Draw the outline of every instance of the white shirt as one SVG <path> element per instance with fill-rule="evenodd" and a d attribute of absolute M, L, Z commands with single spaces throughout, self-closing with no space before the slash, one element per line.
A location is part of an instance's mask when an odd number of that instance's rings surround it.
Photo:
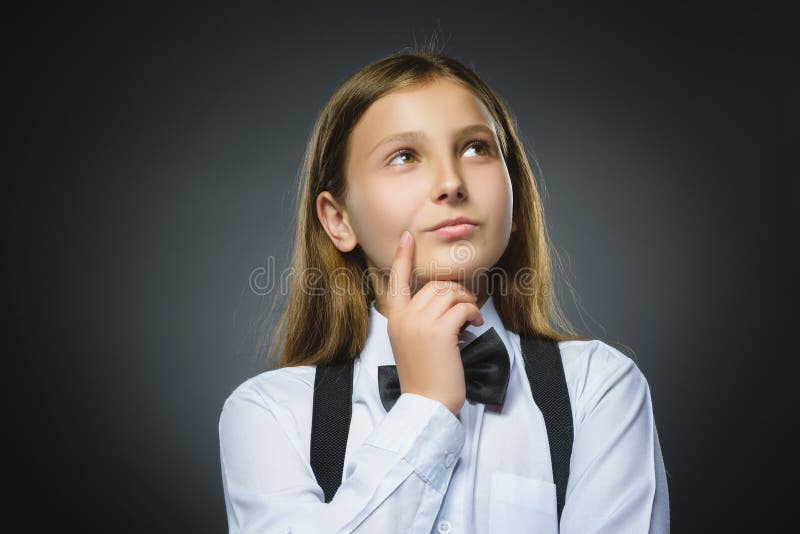
<path fill-rule="evenodd" d="M 371 302 L 369 334 L 365 347 L 354 365 L 353 407 L 344 465 L 344 481 L 328 504 L 310 466 L 310 442 L 315 366 L 286 367 L 264 372 L 243 382 L 225 401 L 219 422 L 222 479 L 230 533 L 270 534 L 381 533 L 513 534 L 558 532 L 556 494 L 544 417 L 533 400 L 521 353 L 519 335 L 504 328 L 490 297 L 481 308 L 484 324 L 465 328 L 460 346 L 494 326 L 511 357 L 511 376 L 502 408 L 466 400 L 457 417 L 436 399 L 404 392 L 387 414 L 380 400 L 376 367 L 395 363 L 386 328 L 387 320 Z M 669 502 L 667 484 L 647 379 L 629 357 L 599 340 L 559 342 L 573 416 L 574 439 L 566 497 L 560 524 L 561 534 L 669 533 Z"/>

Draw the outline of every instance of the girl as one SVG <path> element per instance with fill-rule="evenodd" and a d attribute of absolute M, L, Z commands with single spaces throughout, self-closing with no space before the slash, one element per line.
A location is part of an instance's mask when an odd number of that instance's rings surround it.
<path fill-rule="evenodd" d="M 352 532 L 363 533 L 662 533 L 669 532 L 668 493 L 648 383 L 632 359 L 605 343 L 577 336 L 560 312 L 553 293 L 549 245 L 539 193 L 513 120 L 502 100 L 470 68 L 438 51 L 417 51 L 393 55 L 363 68 L 337 88 L 318 118 L 304 159 L 291 290 L 274 340 L 281 340 L 279 367 L 243 382 L 225 401 L 219 423 L 222 478 L 230 532 L 315 534 Z M 555 373 L 535 373 L 531 352 L 550 345 L 555 351 Z M 561 377 L 565 410 L 551 409 L 550 387 L 535 385 L 550 376 Z M 336 379 L 325 381 L 329 369 L 352 370 Z M 344 405 L 326 394 L 341 391 Z"/>

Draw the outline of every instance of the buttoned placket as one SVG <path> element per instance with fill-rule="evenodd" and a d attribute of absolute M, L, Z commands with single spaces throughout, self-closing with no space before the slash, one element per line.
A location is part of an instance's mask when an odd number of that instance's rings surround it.
<path fill-rule="evenodd" d="M 466 399 L 457 417 L 461 420 L 467 431 L 464 445 L 458 457 L 448 451 L 445 455 L 445 464 L 448 468 L 455 458 L 458 462 L 452 474 L 449 486 L 436 520 L 435 531 L 441 534 L 474 534 L 474 510 L 470 510 L 470 517 L 467 517 L 466 503 L 472 498 L 471 489 L 475 479 L 476 469 L 477 440 L 479 439 L 484 410 L 484 404 Z M 476 338 L 475 334 L 468 330 L 464 330 L 459 335 L 458 346 L 460 350 Z"/>
<path fill-rule="evenodd" d="M 471 510 L 468 518 L 466 503 L 471 499 L 471 488 L 475 479 L 477 444 L 479 438 L 484 409 L 484 405 L 467 399 L 457 417 L 461 420 L 467 431 L 465 442 L 460 454 L 457 456 L 451 452 L 446 451 L 444 463 L 448 467 L 457 461 L 441 508 L 436 520 L 435 531 L 441 534 L 474 534 L 474 518 Z"/>
<path fill-rule="evenodd" d="M 450 481 L 435 523 L 435 532 L 442 534 L 448 534 L 464 531 L 460 527 L 462 521 L 460 511 L 463 506 L 461 492 L 456 491 L 463 485 L 463 475 L 465 460 L 468 456 L 468 451 L 471 446 L 468 435 L 466 437 L 464 445 L 458 456 L 452 451 L 445 451 L 443 461 L 445 467 L 450 468 L 454 463 L 458 462 L 453 469 Z M 470 405 L 466 401 L 456 416 L 466 427 L 469 420 Z"/>

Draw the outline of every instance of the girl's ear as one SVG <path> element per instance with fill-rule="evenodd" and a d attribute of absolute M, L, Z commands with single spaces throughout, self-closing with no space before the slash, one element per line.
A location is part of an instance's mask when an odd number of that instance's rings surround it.
<path fill-rule="evenodd" d="M 344 209 L 333 197 L 329 191 L 323 191 L 318 196 L 316 200 L 316 212 L 321 224 L 336 247 L 343 252 L 350 252 L 357 244 L 357 239 L 348 221 L 347 213 Z"/>
<path fill-rule="evenodd" d="M 515 221 L 514 223 L 512 220 L 512 226 L 511 230 L 512 232 L 517 230 L 517 226 Z"/>

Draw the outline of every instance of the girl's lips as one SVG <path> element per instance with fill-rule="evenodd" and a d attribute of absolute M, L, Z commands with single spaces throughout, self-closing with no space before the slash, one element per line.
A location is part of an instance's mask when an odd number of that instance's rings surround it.
<path fill-rule="evenodd" d="M 435 234 L 447 237 L 461 237 L 470 234 L 477 226 L 476 224 L 464 223 L 450 225 L 441 227 L 433 231 Z"/>

